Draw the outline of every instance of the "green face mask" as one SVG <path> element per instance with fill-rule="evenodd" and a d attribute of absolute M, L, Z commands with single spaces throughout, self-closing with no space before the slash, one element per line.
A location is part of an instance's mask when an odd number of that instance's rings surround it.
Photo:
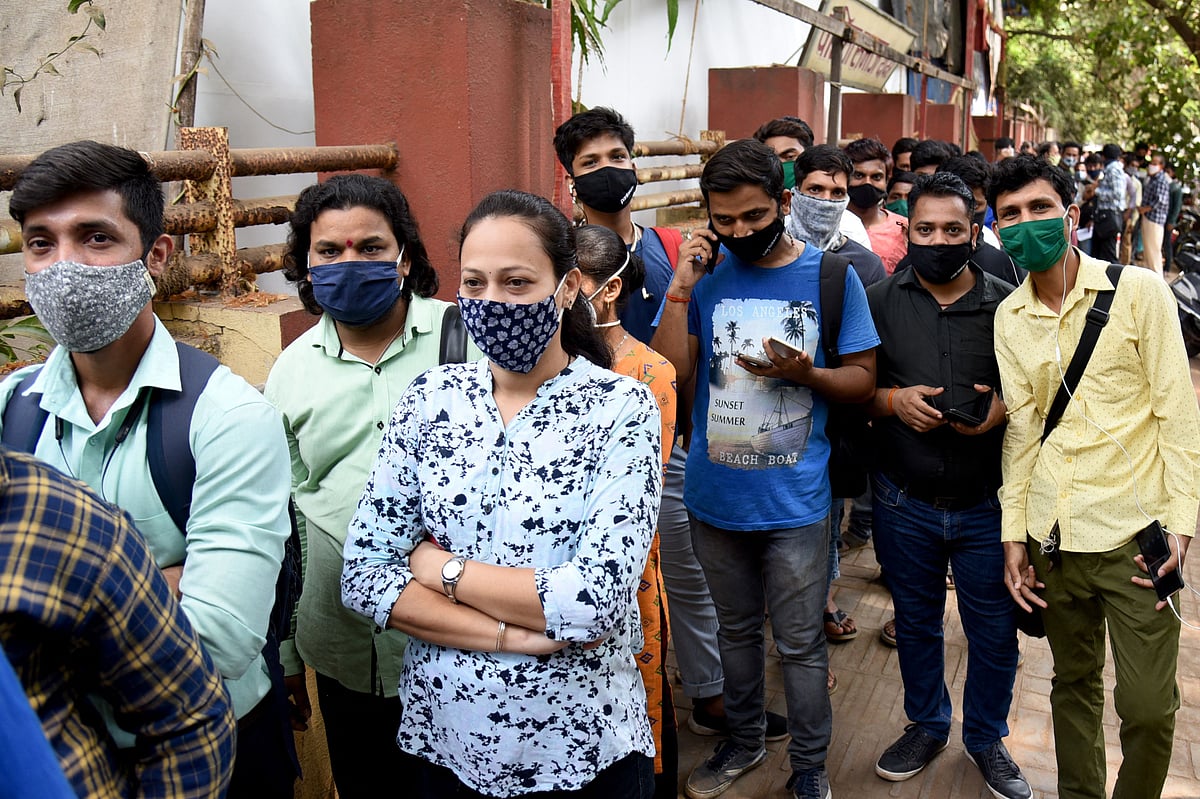
<path fill-rule="evenodd" d="M 903 216 L 907 218 L 909 213 L 908 200 L 904 198 L 887 203 L 884 207 L 885 209 L 892 212 Z"/>
<path fill-rule="evenodd" d="M 1063 224 L 1064 214 L 1062 218 L 1027 221 L 999 229 L 998 234 L 1005 251 L 1012 259 L 1016 265 L 1032 272 L 1044 272 L 1059 262 L 1067 251 L 1070 243 L 1064 233 Z"/>
<path fill-rule="evenodd" d="M 795 161 L 781 162 L 784 175 L 784 189 L 792 189 L 796 185 L 795 170 Z"/>

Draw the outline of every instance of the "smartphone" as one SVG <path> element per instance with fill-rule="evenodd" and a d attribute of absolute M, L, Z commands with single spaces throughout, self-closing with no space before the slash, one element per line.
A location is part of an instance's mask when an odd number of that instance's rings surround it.
<path fill-rule="evenodd" d="M 966 405 L 943 411 L 943 415 L 947 418 L 970 427 L 976 427 L 982 425 L 987 419 L 993 397 L 994 389 L 985 393 L 977 395 L 975 399 Z"/>
<path fill-rule="evenodd" d="M 780 355 L 784 357 L 798 357 L 803 354 L 803 350 L 799 349 L 794 346 L 783 341 L 774 336 L 770 336 L 768 341 L 773 349 Z"/>
<path fill-rule="evenodd" d="M 739 352 L 737 357 L 750 364 L 759 368 L 770 368 L 775 365 L 767 358 L 754 354 L 743 352 Z"/>
<path fill-rule="evenodd" d="M 1165 600 L 1183 588 L 1184 584 L 1181 574 L 1177 569 L 1163 576 L 1158 576 L 1158 570 L 1172 554 L 1160 522 L 1155 520 L 1137 533 L 1136 540 L 1159 600 Z"/>
<path fill-rule="evenodd" d="M 714 240 L 710 240 L 711 248 L 711 253 L 708 259 L 704 260 L 702 265 L 707 273 L 712 274 L 715 268 L 719 243 Z M 716 233 L 710 219 L 707 229 Z"/>

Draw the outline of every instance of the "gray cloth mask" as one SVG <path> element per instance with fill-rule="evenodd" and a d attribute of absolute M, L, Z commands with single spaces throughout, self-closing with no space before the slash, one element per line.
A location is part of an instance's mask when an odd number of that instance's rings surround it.
<path fill-rule="evenodd" d="M 848 204 L 848 198 L 837 200 L 829 200 L 813 197 L 793 190 L 788 222 L 789 231 L 793 236 L 822 250 L 827 250 L 840 236 L 840 222 Z"/>
<path fill-rule="evenodd" d="M 93 266 L 67 261 L 60 261 L 38 272 L 25 274 L 25 287 L 28 300 L 39 319 L 58 344 L 72 352 L 94 352 L 114 342 L 128 331 L 141 311 L 152 298 L 155 290 L 154 281 L 140 258 L 132 263 L 118 266 Z"/>

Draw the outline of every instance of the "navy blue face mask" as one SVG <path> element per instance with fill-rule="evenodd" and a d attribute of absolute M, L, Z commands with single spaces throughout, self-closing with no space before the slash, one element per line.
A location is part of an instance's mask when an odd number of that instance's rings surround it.
<path fill-rule="evenodd" d="M 336 321 L 355 327 L 366 326 L 378 321 L 392 308 L 400 297 L 402 286 L 398 268 L 403 252 L 402 247 L 401 257 L 394 261 L 346 261 L 310 267 L 309 273 L 316 302 Z"/>

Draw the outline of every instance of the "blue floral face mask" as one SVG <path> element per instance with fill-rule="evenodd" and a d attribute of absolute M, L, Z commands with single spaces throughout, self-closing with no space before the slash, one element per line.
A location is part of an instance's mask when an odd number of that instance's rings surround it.
<path fill-rule="evenodd" d="M 526 304 L 467 298 L 459 294 L 457 298 L 464 326 L 474 342 L 490 361 L 504 370 L 527 374 L 536 366 L 561 323 L 562 310 L 556 306 L 556 298 L 565 280 L 565 274 L 551 294 L 541 301 Z"/>
<path fill-rule="evenodd" d="M 382 319 L 392 308 L 400 297 L 403 284 L 398 269 L 404 252 L 403 246 L 397 261 L 348 261 L 312 266 L 309 271 L 315 300 L 331 317 L 341 323 L 356 327 L 369 325 Z"/>

